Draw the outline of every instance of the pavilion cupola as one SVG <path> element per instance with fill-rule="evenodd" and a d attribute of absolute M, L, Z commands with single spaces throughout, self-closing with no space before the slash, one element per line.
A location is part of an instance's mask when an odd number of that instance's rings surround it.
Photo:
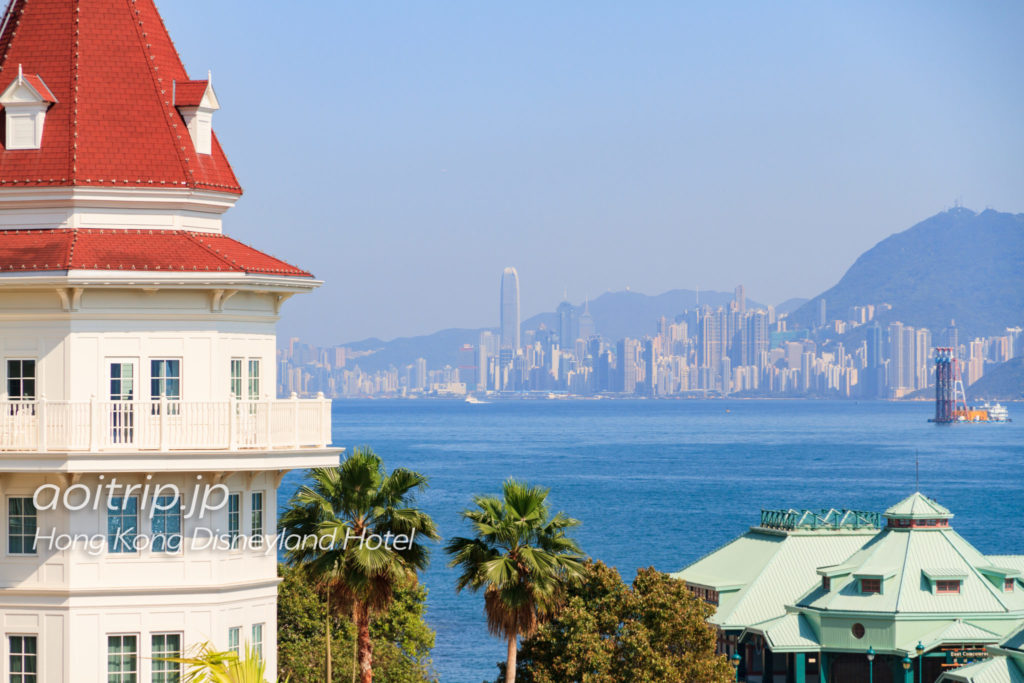
<path fill-rule="evenodd" d="M 208 74 L 208 80 L 189 80 L 173 83 L 173 93 L 174 103 L 186 125 L 197 154 L 210 155 L 212 151 L 212 114 L 220 108 L 218 100 L 212 86 L 212 77 Z"/>
<path fill-rule="evenodd" d="M 949 510 L 935 501 L 923 495 L 919 491 L 915 493 L 886 510 L 883 516 L 888 520 L 888 527 L 897 529 L 948 528 L 953 515 Z"/>
<path fill-rule="evenodd" d="M 17 76 L 6 86 L 0 95 L 0 104 L 4 109 L 4 147 L 8 150 L 34 150 L 41 149 L 46 113 L 57 100 L 38 74 L 27 75 L 19 63 Z"/>

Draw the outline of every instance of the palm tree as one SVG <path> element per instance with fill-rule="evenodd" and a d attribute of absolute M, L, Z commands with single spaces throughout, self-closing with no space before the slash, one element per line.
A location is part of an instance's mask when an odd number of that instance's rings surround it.
<path fill-rule="evenodd" d="M 287 564 L 300 567 L 327 595 L 328 609 L 345 616 L 351 615 L 357 629 L 357 657 L 362 683 L 372 683 L 372 645 L 369 628 L 372 616 L 386 610 L 392 601 L 395 587 L 428 565 L 428 551 L 419 539 L 439 540 L 437 529 L 431 517 L 414 506 L 415 491 L 426 488 L 427 479 L 423 474 L 400 468 L 386 474 L 382 461 L 370 448 L 357 448 L 339 467 L 313 469 L 310 475 L 310 482 L 297 489 L 278 525 L 285 537 L 304 539 L 285 552 Z M 327 666 L 330 670 L 330 632 L 328 619 Z"/>
<path fill-rule="evenodd" d="M 265 662 L 247 644 L 244 658 L 240 658 L 236 652 L 222 652 L 214 650 L 209 643 L 199 645 L 194 656 L 179 658 L 168 658 L 162 661 L 170 661 L 185 665 L 186 670 L 182 679 L 183 683 L 267 683 Z"/>
<path fill-rule="evenodd" d="M 446 550 L 452 557 L 449 566 L 462 568 L 455 589 L 484 590 L 486 616 L 490 633 L 507 640 L 507 661 L 505 679 L 508 683 L 516 681 L 517 637 L 530 635 L 557 609 L 566 583 L 581 578 L 583 571 L 582 554 L 576 542 L 564 534 L 567 529 L 577 526 L 580 522 L 560 512 L 550 517 L 546 501 L 549 490 L 510 479 L 503 484 L 503 497 L 474 496 L 475 508 L 463 511 L 462 516 L 472 523 L 474 538 L 455 537 L 448 542 Z"/>

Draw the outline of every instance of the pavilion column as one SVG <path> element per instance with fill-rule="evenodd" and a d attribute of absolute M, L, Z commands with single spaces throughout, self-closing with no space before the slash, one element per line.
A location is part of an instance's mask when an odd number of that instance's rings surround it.
<path fill-rule="evenodd" d="M 794 677 L 793 679 L 794 683 L 806 683 L 806 674 L 805 653 L 794 653 Z"/>
<path fill-rule="evenodd" d="M 819 673 L 820 683 L 827 683 L 828 660 L 828 656 L 823 650 L 819 657 Z"/>

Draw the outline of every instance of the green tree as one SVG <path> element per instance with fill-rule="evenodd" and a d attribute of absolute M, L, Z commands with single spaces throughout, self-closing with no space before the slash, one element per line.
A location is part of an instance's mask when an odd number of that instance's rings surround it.
<path fill-rule="evenodd" d="M 473 538 L 455 537 L 448 542 L 446 550 L 452 557 L 449 566 L 462 569 L 455 589 L 483 590 L 489 633 L 507 640 L 506 678 L 510 683 L 514 683 L 516 672 L 517 638 L 534 633 L 540 624 L 553 615 L 565 591 L 565 585 L 582 574 L 581 553 L 575 541 L 566 535 L 566 530 L 578 525 L 579 521 L 560 512 L 551 517 L 546 501 L 549 490 L 510 479 L 503 484 L 502 498 L 491 496 L 474 496 L 475 508 L 463 511 L 462 516 L 471 523 L 474 533 Z"/>
<path fill-rule="evenodd" d="M 339 467 L 313 469 L 310 474 L 310 482 L 300 487 L 293 496 L 279 523 L 281 533 L 304 540 L 285 552 L 285 562 L 301 569 L 325 595 L 328 614 L 351 616 L 356 629 L 356 653 L 361 683 L 373 683 L 373 644 L 370 624 L 375 616 L 387 610 L 394 598 L 396 587 L 410 580 L 428 564 L 428 550 L 421 541 L 440 539 L 432 518 L 414 506 L 416 492 L 426 487 L 427 479 L 423 474 L 400 468 L 387 473 L 380 458 L 367 447 L 357 448 Z M 325 619 L 325 652 L 328 681 L 332 676 L 331 619 Z"/>
<path fill-rule="evenodd" d="M 332 638 L 331 653 L 334 666 L 330 683 L 349 683 L 356 668 L 355 650 L 356 630 L 350 618 L 336 613 L 328 616 L 325 596 L 300 569 L 283 565 L 278 568 L 282 577 L 278 598 L 278 665 L 280 673 L 292 683 L 325 683 L 326 621 L 330 618 Z M 427 590 L 421 585 L 409 581 L 396 586 L 392 602 L 388 609 L 374 618 L 370 626 L 374 655 L 374 678 L 377 683 L 429 683 L 436 680 L 430 655 L 436 637 L 424 620 Z"/>
<path fill-rule="evenodd" d="M 715 653 L 716 633 L 706 620 L 714 610 L 686 588 L 685 584 L 651 568 L 640 570 L 632 586 L 625 584 L 617 571 L 599 562 L 587 562 L 583 580 L 569 587 L 569 595 L 556 616 L 523 642 L 520 655 L 521 683 L 723 683 L 733 680 L 733 669 L 725 657 Z M 500 674 L 499 683 L 511 680 Z"/>

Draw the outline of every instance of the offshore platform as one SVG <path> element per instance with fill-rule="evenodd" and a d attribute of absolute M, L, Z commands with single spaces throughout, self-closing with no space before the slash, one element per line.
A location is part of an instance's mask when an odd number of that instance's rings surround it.
<path fill-rule="evenodd" d="M 962 377 L 962 363 L 956 356 L 956 350 L 951 347 L 937 347 L 935 350 L 936 390 L 935 417 L 929 420 L 936 423 L 981 422 L 1010 422 L 1006 408 L 997 403 L 993 406 L 988 404 L 978 407 L 968 407 Z"/>

